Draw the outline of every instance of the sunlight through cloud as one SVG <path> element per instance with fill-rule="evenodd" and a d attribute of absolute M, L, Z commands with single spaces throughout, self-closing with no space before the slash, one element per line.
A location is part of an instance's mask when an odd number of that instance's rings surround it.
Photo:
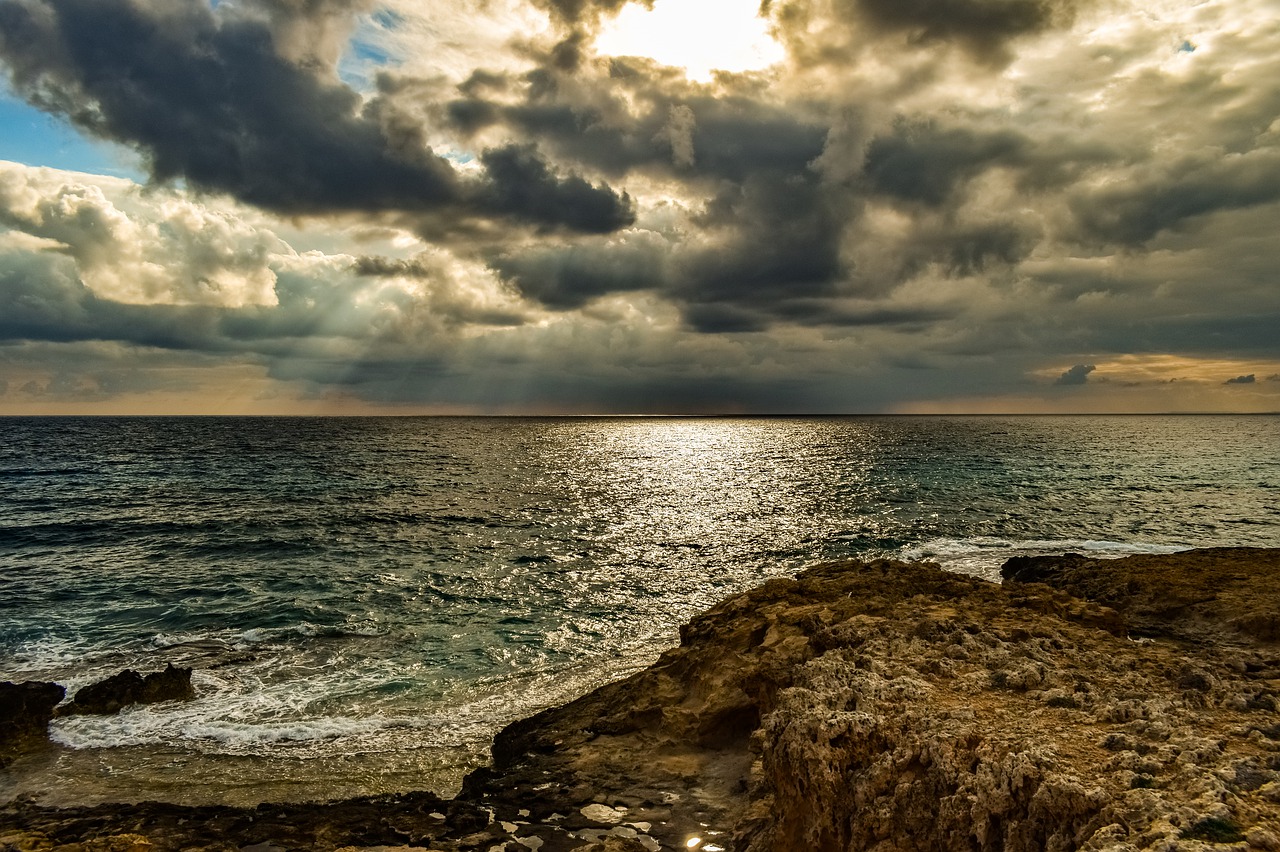
<path fill-rule="evenodd" d="M 716 71 L 740 72 L 763 69 L 782 60 L 785 51 L 769 34 L 767 21 L 757 15 L 758 4 L 751 0 L 657 0 L 651 10 L 635 4 L 627 5 L 615 19 L 606 24 L 596 41 L 596 47 L 602 54 L 620 56 L 644 56 L 668 65 L 684 68 L 691 79 L 707 83 Z"/>

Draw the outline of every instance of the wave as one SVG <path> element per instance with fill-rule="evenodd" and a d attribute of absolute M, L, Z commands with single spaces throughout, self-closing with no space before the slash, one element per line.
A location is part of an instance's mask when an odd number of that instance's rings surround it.
<path fill-rule="evenodd" d="M 273 747 L 302 746 L 344 740 L 345 751 L 363 751 L 376 746 L 379 733 L 395 730 L 443 729 L 439 720 L 427 717 L 390 717 L 322 716 L 292 719 L 268 720 L 221 717 L 216 711 L 157 709 L 148 707 L 127 709 L 114 716 L 77 716 L 56 720 L 50 727 L 50 740 L 71 749 L 97 749 L 142 746 L 168 746 L 194 749 L 201 752 L 234 755 L 258 755 L 270 752 Z M 431 745 L 456 745 L 461 743 L 446 741 Z"/>

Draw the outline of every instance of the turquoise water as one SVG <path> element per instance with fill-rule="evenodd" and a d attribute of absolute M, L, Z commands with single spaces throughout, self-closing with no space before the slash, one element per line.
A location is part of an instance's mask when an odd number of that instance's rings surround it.
<path fill-rule="evenodd" d="M 0 679 L 50 679 L 76 687 L 126 667 L 194 666 L 199 698 L 187 704 L 135 708 L 116 717 L 60 719 L 52 730 L 58 748 L 24 759 L 0 780 L 0 799 L 26 792 L 53 803 L 140 799 L 243 803 L 420 788 L 451 792 L 502 724 L 650 663 L 690 615 L 735 592 L 817 561 L 850 556 L 889 555 L 935 559 L 949 568 L 992 578 L 1011 554 L 1084 550 L 1106 555 L 1223 545 L 1280 546 L 1280 416 L 658 419 L 356 418 L 0 418 Z"/>

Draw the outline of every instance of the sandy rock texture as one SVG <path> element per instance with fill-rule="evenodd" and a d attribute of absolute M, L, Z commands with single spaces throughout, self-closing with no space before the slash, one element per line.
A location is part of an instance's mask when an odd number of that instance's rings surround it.
<path fill-rule="evenodd" d="M 1273 626 L 1280 553 L 1234 548 L 1102 562 L 1072 555 L 1011 563 L 1003 586 L 949 573 L 930 565 L 890 561 L 830 563 L 728 599 L 684 627 L 680 644 L 642 672 L 508 727 L 495 738 L 492 766 L 472 774 L 455 802 L 397 797 L 326 804 L 306 812 L 271 805 L 247 812 L 140 805 L 72 814 L 15 802 L 0 811 L 0 849 L 117 848 L 84 845 L 118 838 L 122 849 L 399 849 L 630 852 L 664 849 L 765 850 L 1244 850 L 1280 848 L 1280 649 Z"/>

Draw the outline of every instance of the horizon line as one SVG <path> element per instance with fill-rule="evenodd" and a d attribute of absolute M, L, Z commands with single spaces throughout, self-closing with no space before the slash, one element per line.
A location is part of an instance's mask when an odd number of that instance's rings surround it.
<path fill-rule="evenodd" d="M 1089 411 L 1067 412 L 869 412 L 810 412 L 792 413 L 782 412 L 680 413 L 385 413 L 201 413 L 122 413 L 118 412 L 52 413 L 0 413 L 0 419 L 41 418 L 152 418 L 265 419 L 353 419 L 357 418 L 450 419 L 717 419 L 809 418 L 936 417 L 1133 417 L 1195 416 L 1200 417 L 1280 416 L 1280 410 L 1272 411 L 1159 411 L 1099 412 Z"/>

